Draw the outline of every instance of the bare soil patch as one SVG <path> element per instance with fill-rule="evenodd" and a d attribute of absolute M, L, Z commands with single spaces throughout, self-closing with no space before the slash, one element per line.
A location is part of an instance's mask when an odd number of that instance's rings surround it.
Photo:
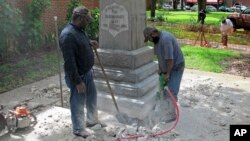
<path fill-rule="evenodd" d="M 228 66 L 225 71 L 225 73 L 241 76 L 248 77 L 250 77 L 250 54 L 242 54 L 241 56 L 233 58 L 231 58 L 227 60 L 226 59 L 226 63 L 228 64 Z"/>

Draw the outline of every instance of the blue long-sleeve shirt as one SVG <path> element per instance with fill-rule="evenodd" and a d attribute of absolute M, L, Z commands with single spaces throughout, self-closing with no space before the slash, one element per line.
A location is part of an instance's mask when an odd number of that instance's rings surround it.
<path fill-rule="evenodd" d="M 83 75 L 89 71 L 93 67 L 94 63 L 94 54 L 90 44 L 90 40 L 86 33 L 82 30 L 80 29 L 76 26 L 72 24 L 68 24 L 63 30 L 60 35 L 59 43 L 63 56 L 64 60 L 64 64 L 65 76 L 66 74 L 75 85 L 82 83 L 81 82 L 81 75 Z"/>

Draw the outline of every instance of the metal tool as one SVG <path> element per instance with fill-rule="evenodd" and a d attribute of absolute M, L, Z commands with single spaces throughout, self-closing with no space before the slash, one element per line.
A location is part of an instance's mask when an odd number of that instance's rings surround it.
<path fill-rule="evenodd" d="M 61 103 L 61 107 L 63 107 L 63 98 L 62 87 L 61 72 L 60 57 L 60 50 L 59 43 L 58 32 L 57 17 L 58 16 L 54 16 L 55 25 L 56 39 L 57 50 L 58 64 L 58 70 L 59 76 L 60 90 Z"/>
<path fill-rule="evenodd" d="M 114 93 L 110 85 L 109 80 L 106 74 L 102 63 L 101 63 L 99 55 L 96 48 L 94 48 L 95 53 L 98 61 L 99 62 L 104 76 L 108 87 L 111 95 L 112 97 L 113 102 L 117 111 L 118 113 L 119 111 L 119 109 L 115 98 Z"/>
<path fill-rule="evenodd" d="M 109 82 L 109 80 L 105 72 L 103 65 L 100 60 L 99 53 L 98 53 L 96 48 L 94 47 L 93 47 L 98 61 L 100 65 L 106 81 L 108 87 L 111 95 L 112 97 L 113 102 L 118 113 L 115 115 L 117 119 L 120 123 L 127 124 L 132 124 L 138 122 L 139 119 L 130 117 L 128 115 L 124 113 L 120 113 L 115 97 L 115 95 L 113 91 Z"/>

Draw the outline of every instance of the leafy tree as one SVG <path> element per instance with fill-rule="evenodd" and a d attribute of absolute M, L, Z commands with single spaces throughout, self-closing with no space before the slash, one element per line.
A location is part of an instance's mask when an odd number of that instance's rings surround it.
<path fill-rule="evenodd" d="M 67 7 L 67 10 L 66 21 L 71 21 L 72 13 L 72 12 L 74 9 L 75 8 L 82 5 L 81 1 L 79 0 L 71 0 Z"/>
<path fill-rule="evenodd" d="M 44 12 L 46 8 L 50 6 L 51 2 L 51 0 L 32 0 L 32 2 L 27 6 L 28 10 L 25 26 L 25 33 L 23 36 L 26 40 L 26 45 L 28 42 L 28 47 L 33 48 L 31 49 L 40 47 L 44 40 L 44 29 L 43 24 L 41 20 L 42 13 Z"/>
<path fill-rule="evenodd" d="M 12 51 L 16 51 L 16 49 L 17 39 L 21 32 L 23 28 L 22 24 L 23 22 L 21 15 L 21 11 L 14 6 L 9 2 L 8 2 L 5 0 L 1 0 L 0 5 L 0 46 L 0 60 L 2 56 L 3 57 L 8 50 Z"/>
<path fill-rule="evenodd" d="M 92 10 L 91 9 L 90 13 L 93 18 L 92 24 L 91 22 L 86 28 L 86 31 L 90 38 L 93 39 L 97 40 L 98 38 L 99 28 L 99 24 L 100 10 L 97 8 L 96 8 Z M 69 4 L 68 3 L 67 14 L 66 21 L 69 22 L 71 21 L 72 16 L 72 12 L 74 9 L 75 8 L 82 5 L 81 1 L 79 0 L 71 0 Z"/>
<path fill-rule="evenodd" d="M 98 8 L 96 8 L 90 11 L 90 12 L 93 19 L 93 21 L 86 27 L 86 31 L 88 34 L 90 38 L 91 39 L 98 40 L 99 27 L 99 23 L 100 11 Z"/>

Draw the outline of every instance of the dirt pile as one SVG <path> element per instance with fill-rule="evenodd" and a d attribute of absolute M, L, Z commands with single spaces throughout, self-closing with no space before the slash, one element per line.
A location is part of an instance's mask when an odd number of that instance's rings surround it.
<path fill-rule="evenodd" d="M 246 77 L 250 77 L 250 55 L 248 54 L 244 54 L 239 57 L 233 58 L 229 60 L 227 60 L 228 62 L 228 66 L 225 72 L 225 73 L 229 73 L 230 74 L 242 76 Z"/>

